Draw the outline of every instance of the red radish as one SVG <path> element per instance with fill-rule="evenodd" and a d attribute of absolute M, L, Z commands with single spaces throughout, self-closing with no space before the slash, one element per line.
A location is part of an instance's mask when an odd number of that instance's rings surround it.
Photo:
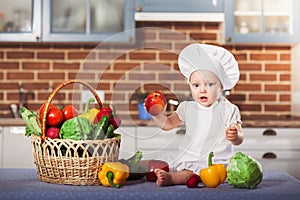
<path fill-rule="evenodd" d="M 193 174 L 187 177 L 186 186 L 190 188 L 196 188 L 198 186 L 199 180 L 198 176 L 195 174 Z"/>
<path fill-rule="evenodd" d="M 47 129 L 46 136 L 52 139 L 59 138 L 59 135 L 60 129 L 56 127 L 51 127 Z"/>

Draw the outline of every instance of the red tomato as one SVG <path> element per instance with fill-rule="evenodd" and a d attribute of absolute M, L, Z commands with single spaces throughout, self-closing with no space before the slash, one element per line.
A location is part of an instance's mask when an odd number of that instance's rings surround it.
<path fill-rule="evenodd" d="M 63 115 L 62 111 L 55 107 L 53 108 L 52 108 L 48 111 L 46 121 L 48 125 L 53 126 L 57 126 L 61 124 L 63 120 Z"/>
<path fill-rule="evenodd" d="M 42 104 L 37 113 L 38 113 L 40 122 L 42 121 L 42 115 L 44 111 L 46 104 L 45 102 L 44 104 Z M 50 103 L 48 109 L 49 111 L 51 108 L 55 108 L 55 106 L 54 105 Z"/>
<path fill-rule="evenodd" d="M 151 115 L 155 116 L 161 114 L 164 110 L 166 103 L 167 103 L 165 98 L 163 94 L 162 93 L 157 91 L 152 91 L 154 92 L 149 93 L 147 97 L 146 98 L 145 103 L 145 107 L 148 113 Z"/>
<path fill-rule="evenodd" d="M 76 108 L 72 105 L 68 105 L 64 107 L 62 111 L 63 115 L 63 120 L 65 121 L 67 120 L 78 116 L 78 112 Z"/>

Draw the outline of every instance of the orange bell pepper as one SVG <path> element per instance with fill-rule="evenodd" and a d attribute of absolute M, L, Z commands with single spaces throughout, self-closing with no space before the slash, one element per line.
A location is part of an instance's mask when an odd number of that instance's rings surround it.
<path fill-rule="evenodd" d="M 201 180 L 206 187 L 212 188 L 217 187 L 217 186 L 225 181 L 227 176 L 227 172 L 225 166 L 222 164 L 212 164 L 212 158 L 214 155 L 212 151 L 209 155 L 208 160 L 208 168 L 202 169 L 201 169 L 199 174 Z"/>

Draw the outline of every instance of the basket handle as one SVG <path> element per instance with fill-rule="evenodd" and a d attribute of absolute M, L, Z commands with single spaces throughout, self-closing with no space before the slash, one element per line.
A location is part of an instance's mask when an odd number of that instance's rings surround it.
<path fill-rule="evenodd" d="M 45 104 L 45 108 L 42 114 L 42 126 L 41 124 L 42 132 L 41 138 L 42 144 L 46 138 L 46 118 L 50 103 L 51 103 L 53 98 L 58 91 L 65 86 L 74 83 L 78 83 L 83 85 L 87 87 L 92 93 L 95 97 L 95 98 L 99 105 L 100 110 L 102 107 L 103 106 L 99 96 L 98 95 L 94 88 L 89 84 L 85 82 L 78 80 L 69 80 L 64 82 L 63 82 L 58 85 L 52 92 L 49 96 Z"/>

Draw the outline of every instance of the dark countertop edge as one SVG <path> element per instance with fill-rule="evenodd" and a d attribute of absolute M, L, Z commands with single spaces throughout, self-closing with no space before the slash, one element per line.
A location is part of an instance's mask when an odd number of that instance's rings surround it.
<path fill-rule="evenodd" d="M 300 128 L 300 120 L 295 120 L 291 119 L 287 120 L 265 120 L 259 119 L 261 120 L 247 120 L 243 121 L 243 125 L 242 123 L 243 128 L 253 128 L 266 127 L 291 128 Z M 122 121 L 122 126 L 126 127 L 135 126 L 139 126 L 143 127 L 150 126 L 155 126 L 151 120 L 137 120 L 125 121 L 126 120 Z M 5 118 L 1 118 L 0 121 L 0 126 L 24 126 L 26 125 L 24 120 L 23 119 Z"/>

